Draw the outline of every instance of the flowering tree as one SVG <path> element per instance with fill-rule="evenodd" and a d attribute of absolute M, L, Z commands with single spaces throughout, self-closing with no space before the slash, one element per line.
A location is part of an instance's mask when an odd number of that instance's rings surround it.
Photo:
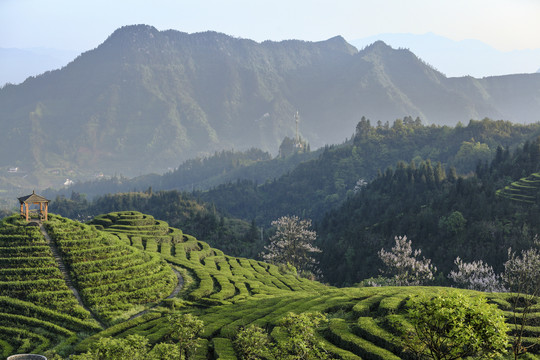
<path fill-rule="evenodd" d="M 496 274 L 495 273 L 492 267 L 482 261 L 474 261 L 470 263 L 463 262 L 461 258 L 457 257 L 454 262 L 458 268 L 457 272 L 452 270 L 448 276 L 451 279 L 461 287 L 474 290 L 488 292 L 501 292 L 506 290 L 501 283 L 501 276 Z"/>
<path fill-rule="evenodd" d="M 400 286 L 408 286 L 421 285 L 433 279 L 436 268 L 431 264 L 431 260 L 424 257 L 421 260 L 416 258 L 422 253 L 420 249 L 413 251 L 411 241 L 407 241 L 407 236 L 395 236 L 395 246 L 388 252 L 382 249 L 378 252 L 379 257 L 387 267 L 381 271 L 387 275 L 392 276 L 390 284 Z"/>
<path fill-rule="evenodd" d="M 514 339 L 512 345 L 513 354 L 515 359 L 529 351 L 531 347 L 538 344 L 526 346 L 522 343 L 525 335 L 525 329 L 530 317 L 529 315 L 537 300 L 537 296 L 540 296 L 540 242 L 535 238 L 536 248 L 521 251 L 519 256 L 509 248 L 508 253 L 508 261 L 504 264 L 505 270 L 503 277 L 510 291 L 516 294 L 512 299 L 513 326 Z"/>
<path fill-rule="evenodd" d="M 266 252 L 261 255 L 263 259 L 272 263 L 285 264 L 289 264 L 302 271 L 313 271 L 317 263 L 312 254 L 322 251 L 312 244 L 316 239 L 316 231 L 310 230 L 311 224 L 311 220 L 301 220 L 296 216 L 284 216 L 274 221 L 271 224 L 277 228 L 276 233 L 270 239 L 270 244 L 265 247 Z"/>

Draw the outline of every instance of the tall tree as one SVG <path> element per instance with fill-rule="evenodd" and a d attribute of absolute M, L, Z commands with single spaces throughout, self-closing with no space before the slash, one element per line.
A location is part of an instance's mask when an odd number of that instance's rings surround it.
<path fill-rule="evenodd" d="M 311 220 L 307 219 L 302 220 L 296 216 L 284 216 L 272 222 L 272 226 L 276 227 L 276 232 L 270 239 L 270 244 L 265 247 L 266 252 L 262 254 L 262 258 L 267 261 L 280 264 L 290 264 L 300 271 L 316 271 L 317 262 L 312 254 L 322 251 L 313 245 L 317 236 L 315 231 L 310 230 L 311 224 Z"/>

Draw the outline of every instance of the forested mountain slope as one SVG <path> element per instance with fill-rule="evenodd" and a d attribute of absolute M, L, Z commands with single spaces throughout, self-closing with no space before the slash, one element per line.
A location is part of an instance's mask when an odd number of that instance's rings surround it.
<path fill-rule="evenodd" d="M 379 123 L 371 124 L 369 120 L 364 118 L 357 125 L 353 140 L 338 146 L 326 147 L 318 158 L 298 165 L 294 170 L 275 180 L 258 186 L 251 182 L 239 182 L 221 185 L 206 192 L 196 193 L 202 200 L 215 204 L 218 209 L 239 218 L 250 219 L 255 218 L 259 224 L 268 224 L 273 220 L 285 214 L 292 214 L 317 220 L 322 218 L 326 212 L 340 205 L 344 200 L 357 192 L 362 186 L 376 178 L 378 173 L 400 161 L 419 163 L 424 160 L 430 160 L 434 168 L 438 166 L 445 171 L 453 171 L 458 174 L 473 173 L 478 162 L 490 161 L 495 155 L 497 147 L 513 148 L 540 135 L 540 124 L 522 125 L 486 119 L 479 121 L 470 121 L 467 126 L 457 126 L 453 128 L 445 126 L 424 126 L 417 120 L 408 117 L 403 120 L 398 120 L 392 125 Z"/>
<path fill-rule="evenodd" d="M 105 192 L 152 191 L 157 192 L 167 188 L 192 191 L 193 197 L 215 205 L 220 211 L 232 216 L 266 225 L 283 214 L 291 214 L 318 219 L 357 191 L 364 184 L 376 178 L 378 172 L 401 161 L 409 162 L 430 159 L 435 167 L 439 161 L 443 169 L 448 170 L 453 167 L 458 174 L 466 174 L 474 171 L 478 162 L 490 161 L 495 154 L 497 147 L 513 148 L 540 135 L 540 124 L 521 125 L 508 122 L 485 119 L 481 121 L 470 121 L 467 126 L 459 125 L 454 128 L 445 126 L 423 125 L 418 118 L 407 117 L 392 124 L 378 122 L 373 125 L 369 119 L 362 118 L 357 125 L 353 139 L 340 145 L 326 147 L 316 152 L 299 154 L 285 158 L 270 159 L 268 154 L 254 149 L 244 152 L 220 152 L 209 158 L 187 161 L 174 171 L 163 175 L 144 176 L 132 179 L 121 179 L 102 180 L 75 185 L 60 192 L 46 192 L 52 198 L 64 193 L 67 203 L 61 197 L 53 205 L 54 211 L 69 217 L 94 216 L 103 212 L 129 209 L 128 205 L 175 223 L 175 219 L 164 213 L 155 213 L 160 207 L 152 207 L 127 201 L 113 202 L 111 196 L 105 196 L 90 206 L 81 194 L 89 193 L 89 197 Z M 206 192 L 204 185 L 215 184 Z M 163 201 L 156 198 L 152 203 Z"/>
<path fill-rule="evenodd" d="M 294 113 L 300 112 L 300 133 L 314 148 L 343 141 L 363 114 L 374 120 L 399 118 L 406 115 L 419 116 L 427 123 L 448 124 L 487 117 L 522 122 L 537 121 L 539 110 L 540 74 L 534 74 L 476 79 L 470 77 L 450 79 L 425 64 L 407 49 L 394 50 L 380 41 L 359 51 L 338 36 L 322 42 L 287 41 L 258 43 L 213 32 L 190 34 L 173 31 L 159 31 L 150 26 L 138 25 L 118 29 L 100 46 L 83 54 L 62 69 L 31 78 L 19 85 L 9 85 L 0 89 L 0 125 L 4 129 L 0 135 L 0 155 L 0 168 L 20 167 L 28 177 L 15 179 L 20 185 L 45 187 L 75 176 L 88 178 L 99 172 L 134 176 L 175 167 L 185 160 L 224 149 L 246 149 L 252 147 L 275 152 L 283 138 L 294 134 Z"/>
<path fill-rule="evenodd" d="M 322 253 L 321 266 L 329 281 L 335 284 L 351 284 L 371 276 L 377 276 L 382 265 L 376 253 L 381 249 L 391 247 L 394 237 L 406 235 L 415 248 L 421 249 L 424 256 L 431 259 L 441 272 L 447 274 L 453 267 L 453 261 L 458 256 L 468 262 L 483 260 L 500 272 L 507 257 L 508 247 L 517 250 L 530 247 L 540 230 L 538 197 L 529 202 L 518 202 L 510 198 L 497 195 L 498 191 L 519 178 L 540 170 L 540 137 L 511 152 L 498 147 L 493 162 L 479 164 L 474 174 L 467 177 L 456 177 L 455 173 L 445 171 L 429 162 L 413 163 L 398 163 L 396 167 L 388 169 L 337 209 L 330 211 L 317 226 Z M 441 277 L 440 282 L 449 281 Z"/>

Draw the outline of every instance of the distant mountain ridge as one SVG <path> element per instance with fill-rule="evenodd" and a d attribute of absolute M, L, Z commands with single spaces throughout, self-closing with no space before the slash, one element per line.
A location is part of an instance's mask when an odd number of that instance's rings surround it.
<path fill-rule="evenodd" d="M 361 49 L 380 39 L 393 48 L 405 48 L 410 50 L 418 56 L 435 67 L 449 77 L 458 77 L 468 75 L 478 78 L 511 74 L 534 73 L 540 64 L 540 49 L 534 49 L 503 51 L 498 50 L 479 40 L 470 39 L 455 41 L 433 33 L 418 34 L 396 33 L 386 33 L 353 40 L 349 40 L 351 44 Z"/>
<path fill-rule="evenodd" d="M 171 30 L 161 32 L 148 25 L 126 26 L 116 31 L 100 46 L 81 55 L 61 70 L 49 72 L 18 85 L 9 85 L 0 89 L 0 127 L 0 167 L 23 165 L 37 172 L 55 168 L 62 178 L 66 174 L 118 173 L 133 176 L 178 166 L 184 160 L 223 149 L 244 149 L 255 147 L 275 153 L 283 137 L 295 135 L 293 113 L 300 112 L 300 133 L 314 148 L 343 141 L 362 115 L 385 122 L 407 115 L 418 116 L 427 123 L 449 124 L 487 117 L 518 122 L 531 122 L 540 120 L 540 74 L 517 75 L 476 79 L 470 77 L 449 79 L 419 59 L 410 50 L 394 50 L 382 42 L 377 42 L 359 51 L 339 36 L 322 42 L 290 41 L 258 43 L 213 32 L 189 34 Z"/>

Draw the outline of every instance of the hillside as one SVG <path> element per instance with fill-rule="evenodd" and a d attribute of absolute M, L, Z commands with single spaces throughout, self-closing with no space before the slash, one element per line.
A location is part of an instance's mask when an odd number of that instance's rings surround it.
<path fill-rule="evenodd" d="M 49 251 L 52 245 L 44 244 L 38 228 L 26 225 L 14 216 L 4 219 L 0 225 L 0 261 L 8 267 L 1 270 L 0 319 L 0 352 L 3 356 L 24 352 L 44 353 L 52 350 L 64 356 L 74 352 L 83 352 L 101 337 L 109 336 L 121 338 L 131 334 L 143 335 L 153 344 L 163 341 L 172 331 L 168 315 L 189 313 L 195 315 L 205 323 L 196 359 L 238 359 L 232 343 L 238 331 L 252 323 L 267 329 L 274 342 L 284 341 L 284 329 L 279 321 L 290 311 L 297 313 L 319 311 L 326 314 L 330 321 L 317 331 L 317 339 L 331 356 L 342 359 L 392 359 L 407 358 L 398 334 L 409 325 L 405 316 L 408 299 L 424 293 L 435 294 L 446 291 L 442 288 L 417 287 L 399 288 L 333 288 L 314 281 L 300 278 L 285 268 L 248 259 L 231 257 L 201 241 L 149 216 L 136 212 L 128 211 L 105 214 L 95 218 L 89 226 L 53 215 L 47 227 L 53 241 L 61 250 L 61 256 L 72 269 L 76 287 L 99 319 L 105 320 L 115 313 L 114 327 L 107 323 L 104 331 L 83 308 L 67 314 L 57 308 L 78 308 L 70 289 L 62 297 L 52 295 L 47 285 L 61 289 L 62 278 Z M 149 280 L 163 268 L 151 265 L 166 262 L 169 270 L 173 267 L 179 275 L 176 288 L 162 293 L 159 289 L 161 282 Z M 511 316 L 511 294 L 484 294 L 487 298 Z M 146 312 L 133 313 L 130 302 L 142 295 L 149 301 Z M 40 274 L 41 280 L 32 280 L 38 272 L 29 267 L 30 263 L 49 269 L 50 280 Z M 134 285 L 145 286 L 147 279 L 153 284 L 143 290 L 124 293 L 119 289 Z M 526 343 L 530 343 L 538 333 L 538 327 L 527 325 Z M 87 286 L 87 281 L 98 280 L 107 283 L 97 287 Z M 125 256 L 113 251 L 110 244 L 118 250 L 128 250 Z M 102 306 L 92 307 L 92 299 L 98 299 Z M 531 318 L 538 318 L 538 307 L 534 307 Z M 23 257 L 7 257 L 17 250 Z M 458 290 L 465 294 L 477 296 L 477 292 Z M 149 309 L 170 292 L 169 298 Z M 29 294 L 23 289 L 36 289 L 40 289 Z M 536 355 L 530 354 L 529 359 L 536 359 Z"/>
<path fill-rule="evenodd" d="M 389 33 L 374 35 L 366 38 L 351 40 L 350 43 L 358 48 L 362 48 L 378 40 L 382 41 L 395 48 L 407 48 L 449 77 L 457 77 L 467 75 L 479 78 L 499 75 L 529 73 L 535 72 L 540 62 L 540 49 L 535 49 L 504 51 L 499 50 L 477 39 L 471 39 L 456 41 L 430 32 L 423 34 L 417 34 Z"/>
<path fill-rule="evenodd" d="M 508 258 L 508 249 L 519 250 L 533 246 L 536 235 L 540 230 L 538 219 L 540 210 L 537 194 L 536 174 L 540 169 L 540 137 L 512 151 L 499 147 L 492 161 L 478 164 L 474 173 L 467 176 L 459 176 L 428 161 L 417 163 L 399 163 L 385 171 L 338 207 L 332 210 L 318 223 L 319 245 L 322 250 L 321 267 L 330 283 L 343 285 L 356 283 L 362 279 L 378 275 L 382 264 L 376 253 L 382 248 L 389 248 L 395 236 L 407 236 L 426 258 L 431 259 L 441 273 L 448 273 L 454 266 L 454 260 L 458 256 L 468 262 L 481 260 L 490 265 L 498 272 L 502 272 L 504 263 Z M 441 276 L 438 281 L 443 284 L 448 284 L 448 280 Z M 355 260 L 357 256 L 362 256 L 362 263 Z M 524 174 L 534 174 L 524 178 Z"/>
<path fill-rule="evenodd" d="M 67 178 L 90 178 L 97 173 L 134 176 L 175 167 L 184 160 L 228 148 L 245 149 L 252 147 L 275 152 L 283 138 L 294 134 L 294 112 L 300 112 L 300 132 L 313 148 L 340 142 L 350 136 L 350 130 L 363 114 L 373 119 L 394 119 L 406 115 L 419 116 L 428 123 L 447 124 L 487 117 L 522 122 L 538 121 L 540 76 L 535 74 L 485 78 L 448 78 L 428 66 L 408 50 L 394 50 L 380 41 L 358 51 L 339 36 L 320 42 L 287 41 L 258 43 L 213 32 L 190 34 L 173 31 L 158 31 L 151 26 L 137 25 L 118 29 L 100 46 L 83 54 L 62 69 L 27 79 L 23 84 L 6 86 L 0 89 L 0 125 L 4 130 L 0 135 L 0 155 L 0 168 L 19 167 L 21 172 L 14 179 L 6 178 L 7 183 L 30 187 L 60 186 Z"/>
<path fill-rule="evenodd" d="M 422 125 L 420 121 L 408 117 L 403 120 L 399 119 L 392 125 L 379 123 L 375 124 L 364 118 L 357 124 L 354 137 L 349 142 L 334 146 L 325 147 L 317 158 L 301 163 L 288 173 L 274 180 L 258 185 L 248 181 L 243 181 L 223 184 L 209 190 L 197 193 L 201 200 L 216 205 L 217 209 L 232 216 L 248 220 L 255 218 L 257 223 L 266 225 L 278 217 L 289 214 L 320 220 L 330 211 L 358 192 L 362 186 L 374 180 L 388 168 L 394 166 L 401 161 L 408 163 L 430 160 L 435 168 L 440 161 L 440 167 L 446 171 L 453 169 L 457 175 L 473 174 L 479 162 L 489 162 L 496 154 L 498 147 L 512 149 L 540 135 L 539 124 L 522 125 L 486 119 L 479 121 L 470 121 L 468 125 L 455 127 Z"/>

